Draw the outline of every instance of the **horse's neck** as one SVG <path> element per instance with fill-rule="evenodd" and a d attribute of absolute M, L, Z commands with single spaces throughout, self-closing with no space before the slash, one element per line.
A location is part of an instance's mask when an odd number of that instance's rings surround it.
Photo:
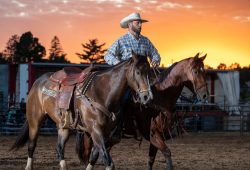
<path fill-rule="evenodd" d="M 170 72 L 164 79 L 163 81 L 156 84 L 155 85 L 156 92 L 158 95 L 157 103 L 158 102 L 163 104 L 161 105 L 165 105 L 167 104 L 169 108 L 170 106 L 171 105 L 175 105 L 176 102 L 182 91 L 183 90 L 185 81 L 187 81 L 187 78 L 186 73 L 184 68 L 183 70 L 184 65 L 182 63 L 178 63 Z"/>
<path fill-rule="evenodd" d="M 127 88 L 126 69 L 125 65 L 124 68 L 120 68 L 114 67 L 114 68 L 101 73 L 96 76 L 95 81 L 91 86 L 90 95 L 96 98 L 97 102 L 98 102 L 108 108 L 113 106 L 119 104 L 119 103 Z"/>
<path fill-rule="evenodd" d="M 167 76 L 168 77 L 163 77 L 163 81 L 160 82 L 155 85 L 156 89 L 160 91 L 163 91 L 169 88 L 174 88 L 178 89 L 182 86 L 185 81 L 187 81 L 187 75 L 184 68 L 185 68 L 185 65 L 181 62 L 182 63 L 178 63 L 170 72 Z"/>

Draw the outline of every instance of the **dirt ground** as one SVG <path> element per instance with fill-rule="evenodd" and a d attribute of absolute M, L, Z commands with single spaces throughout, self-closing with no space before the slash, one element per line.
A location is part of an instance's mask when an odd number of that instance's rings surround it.
<path fill-rule="evenodd" d="M 226 133 L 198 133 L 194 134 L 190 134 L 168 141 L 169 146 L 172 152 L 172 156 L 174 167 L 177 170 L 236 170 L 250 170 L 250 135 L 246 134 L 240 137 L 239 133 L 232 134 Z M 133 139 L 123 139 L 121 143 L 115 146 L 111 151 L 111 155 L 115 163 L 116 169 L 121 170 L 142 170 L 146 168 L 149 143 L 145 139 L 139 148 L 139 142 Z M 56 155 L 55 146 L 57 138 L 56 136 L 39 136 L 38 142 L 34 157 L 34 162 L 35 170 L 50 170 L 59 169 L 58 162 Z M 0 170 L 7 170 L 11 169 L 20 170 L 25 168 L 27 156 L 27 146 L 15 152 L 9 152 L 8 149 L 14 141 L 16 137 L 14 136 L 0 136 Z M 71 136 L 67 144 L 65 155 L 69 170 L 77 170 L 84 169 L 83 165 L 81 165 L 75 153 L 75 145 L 74 136 Z M 160 152 L 157 155 L 154 167 L 155 170 L 161 170 L 165 168 L 164 158 Z M 105 169 L 100 160 L 94 170 L 101 170 Z"/>

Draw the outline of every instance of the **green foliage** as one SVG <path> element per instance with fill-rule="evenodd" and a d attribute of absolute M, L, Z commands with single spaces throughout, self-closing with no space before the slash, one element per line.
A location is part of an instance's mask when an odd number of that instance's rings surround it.
<path fill-rule="evenodd" d="M 3 52 L 3 56 L 8 63 L 12 63 L 14 61 L 16 50 L 17 43 L 19 42 L 20 37 L 17 35 L 13 35 L 8 41 L 6 45 L 6 47 Z"/>
<path fill-rule="evenodd" d="M 81 60 L 82 58 L 83 62 L 81 63 L 105 63 L 104 59 L 104 54 L 107 50 L 108 49 L 103 49 L 103 47 L 105 44 L 105 43 L 98 45 L 98 40 L 96 39 L 90 39 L 88 43 L 82 44 L 83 49 L 83 53 L 76 53 Z"/>
<path fill-rule="evenodd" d="M 222 63 L 221 63 L 217 66 L 217 70 L 218 69 L 226 70 L 227 68 L 226 64 Z"/>
<path fill-rule="evenodd" d="M 6 64 L 7 63 L 7 59 L 4 57 L 3 53 L 0 53 L 0 64 Z"/>
<path fill-rule="evenodd" d="M 13 60 L 14 63 L 18 63 L 37 62 L 41 62 L 43 57 L 45 57 L 46 53 L 45 47 L 44 47 L 39 43 L 39 39 L 33 36 L 31 32 L 27 32 L 21 35 L 19 42 L 18 41 L 16 45 L 16 49 Z"/>
<path fill-rule="evenodd" d="M 51 42 L 51 48 L 48 50 L 50 51 L 49 56 L 49 62 L 64 63 L 70 63 L 70 61 L 66 59 L 66 56 L 67 54 L 63 52 L 63 51 L 59 38 L 56 36 L 54 36 Z"/>

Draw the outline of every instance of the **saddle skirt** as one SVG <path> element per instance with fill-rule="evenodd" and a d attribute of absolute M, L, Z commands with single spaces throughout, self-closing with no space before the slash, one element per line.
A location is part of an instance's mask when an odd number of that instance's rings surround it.
<path fill-rule="evenodd" d="M 54 89 L 55 90 L 57 95 L 55 96 L 57 104 L 59 109 L 63 109 L 68 110 L 70 106 L 70 100 L 71 102 L 73 92 L 75 88 L 76 84 L 82 83 L 93 69 L 94 68 L 92 65 L 83 70 L 79 68 L 75 67 L 66 67 L 54 73 L 50 76 L 49 80 L 51 83 L 55 85 L 51 85 L 47 86 L 49 90 L 52 89 L 50 90 Z"/>

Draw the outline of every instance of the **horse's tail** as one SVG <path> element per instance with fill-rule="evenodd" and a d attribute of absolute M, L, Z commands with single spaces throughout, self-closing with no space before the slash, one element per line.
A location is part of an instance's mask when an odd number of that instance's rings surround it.
<path fill-rule="evenodd" d="M 89 156 L 90 158 L 91 151 L 93 144 L 91 138 L 87 133 L 83 132 L 84 133 L 80 132 L 77 131 L 76 134 L 76 152 L 80 161 L 84 163 L 86 165 L 88 164 Z"/>
<path fill-rule="evenodd" d="M 25 145 L 28 140 L 29 136 L 29 126 L 27 121 L 27 119 L 21 129 L 20 133 L 17 138 L 15 142 L 10 149 L 11 150 L 17 150 Z"/>

